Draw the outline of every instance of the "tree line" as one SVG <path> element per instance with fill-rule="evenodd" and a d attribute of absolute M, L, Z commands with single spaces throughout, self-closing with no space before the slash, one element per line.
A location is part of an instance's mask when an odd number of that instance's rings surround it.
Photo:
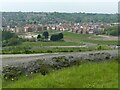
<path fill-rule="evenodd" d="M 2 21 L 2 25 L 5 26 L 10 25 L 10 27 L 18 26 L 22 26 L 26 24 L 54 24 L 67 22 L 78 23 L 83 23 L 94 22 L 92 23 L 100 22 L 109 23 L 113 23 L 118 21 L 117 14 L 105 14 L 89 13 L 64 13 L 54 12 L 50 13 L 44 12 L 3 12 L 2 15 L 2 17 L 4 17 Z"/>
<path fill-rule="evenodd" d="M 19 37 L 18 36 L 17 34 L 12 32 L 6 31 L 0 31 L 1 34 L 2 32 L 2 38 L 1 36 L 2 40 L 2 47 L 9 46 L 17 45 L 22 43 L 23 42 L 27 40 L 25 39 L 23 39 Z M 45 31 L 41 34 L 43 35 L 39 34 L 37 37 L 37 42 L 38 41 L 58 41 L 63 40 L 64 36 L 63 38 L 63 33 L 54 34 L 50 36 L 48 32 L 46 31 Z M 31 41 L 35 41 L 36 41 L 36 40 L 32 40 L 34 39 L 32 37 Z"/>
<path fill-rule="evenodd" d="M 2 33 L 2 47 L 16 45 L 21 44 L 23 40 L 20 38 L 14 33 L 7 31 L 1 31 Z"/>
<path fill-rule="evenodd" d="M 64 36 L 63 37 L 63 33 L 54 34 L 50 36 L 50 38 L 49 37 L 49 33 L 46 31 L 42 33 L 42 35 L 39 34 L 37 37 L 38 42 L 39 41 L 43 41 L 43 39 L 46 40 L 50 39 L 51 42 L 52 41 L 58 41 L 63 40 Z"/>

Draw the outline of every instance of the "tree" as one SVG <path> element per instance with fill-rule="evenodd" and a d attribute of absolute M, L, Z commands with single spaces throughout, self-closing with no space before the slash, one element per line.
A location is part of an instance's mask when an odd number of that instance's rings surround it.
<path fill-rule="evenodd" d="M 116 36 L 120 35 L 120 31 L 118 30 L 118 26 L 114 26 L 110 27 L 104 30 L 105 34 L 109 35 Z"/>
<path fill-rule="evenodd" d="M 56 35 L 55 34 L 51 36 L 50 40 L 53 41 L 58 41 L 62 39 L 63 39 L 63 35 L 64 34 L 60 33 Z"/>
<path fill-rule="evenodd" d="M 38 42 L 39 41 L 42 41 L 42 36 L 39 34 L 37 37 Z"/>
<path fill-rule="evenodd" d="M 8 31 L 2 31 L 2 45 L 3 47 L 8 46 L 17 45 L 22 43 L 22 40 L 14 33 L 12 33 Z"/>
<path fill-rule="evenodd" d="M 63 39 L 63 33 L 59 33 L 58 35 L 60 40 Z"/>
<path fill-rule="evenodd" d="M 42 36 L 43 36 L 46 38 L 44 39 L 48 39 L 49 35 L 50 34 L 46 31 L 44 32 L 43 32 Z"/>
<path fill-rule="evenodd" d="M 57 41 L 57 35 L 52 35 L 50 38 L 51 41 Z"/>
<path fill-rule="evenodd" d="M 16 37 L 18 36 L 14 34 L 16 33 L 12 33 L 8 31 L 2 31 L 2 40 L 7 40 L 14 37 Z"/>
<path fill-rule="evenodd" d="M 2 43 L 3 48 L 4 47 L 7 46 L 11 46 L 21 44 L 22 42 L 22 40 L 18 38 L 11 38 L 7 40 L 4 40 Z"/>
<path fill-rule="evenodd" d="M 40 39 L 41 37 L 40 33 L 37 37 L 37 39 Z"/>

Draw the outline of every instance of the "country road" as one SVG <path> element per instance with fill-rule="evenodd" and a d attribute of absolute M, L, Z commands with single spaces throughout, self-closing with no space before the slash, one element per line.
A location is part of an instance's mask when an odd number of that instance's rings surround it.
<path fill-rule="evenodd" d="M 91 53 L 96 53 L 101 52 L 99 53 L 105 52 L 111 54 L 113 57 L 118 55 L 118 50 L 104 50 L 100 51 L 96 51 L 82 52 L 78 52 L 64 53 L 54 53 L 48 54 L 50 53 L 42 54 L 12 54 L 4 55 L 0 55 L 0 57 L 2 60 L 2 66 L 9 65 L 7 64 L 12 65 L 16 64 L 25 63 L 31 61 L 32 61 L 40 59 L 47 59 L 48 60 L 53 57 L 64 56 L 70 56 L 79 57 L 90 58 L 87 56 Z"/>

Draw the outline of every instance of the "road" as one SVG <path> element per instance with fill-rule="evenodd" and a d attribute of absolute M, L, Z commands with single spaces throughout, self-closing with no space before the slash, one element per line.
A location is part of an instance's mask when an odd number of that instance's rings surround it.
<path fill-rule="evenodd" d="M 64 53 L 56 53 L 48 54 L 50 53 L 42 54 L 12 54 L 4 55 L 0 55 L 0 57 L 2 60 L 2 66 L 9 65 L 7 64 L 12 65 L 16 64 L 25 63 L 31 61 L 37 60 L 40 59 L 48 59 L 48 60 L 53 57 L 64 56 L 69 56 L 80 57 L 89 58 L 87 56 L 91 53 L 98 53 L 98 52 L 102 53 L 103 52 L 110 53 L 113 57 L 118 55 L 118 50 L 104 50 L 100 51 L 96 51 L 82 52 L 78 52 Z"/>
<path fill-rule="evenodd" d="M 49 48 L 47 47 L 53 48 L 57 48 L 55 47 L 60 48 L 77 48 L 86 47 L 86 45 L 83 45 L 79 46 L 43 46 L 45 47 Z"/>

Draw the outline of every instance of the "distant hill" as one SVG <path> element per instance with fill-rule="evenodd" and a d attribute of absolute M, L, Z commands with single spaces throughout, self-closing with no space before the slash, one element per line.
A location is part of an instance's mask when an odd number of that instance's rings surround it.
<path fill-rule="evenodd" d="M 24 25 L 25 24 L 29 24 L 33 23 L 38 24 L 51 24 L 62 23 L 67 22 L 78 23 L 93 22 L 95 23 L 100 22 L 109 23 L 113 23 L 118 21 L 117 18 L 117 14 L 105 14 L 89 13 L 67 13 L 51 12 L 52 13 L 48 12 L 3 12 L 2 15 L 3 19 L 2 17 L 3 21 L 2 19 L 3 23 L 2 21 L 3 26 L 11 25 L 9 26 L 13 27 L 12 26 L 14 27 L 15 25 L 20 26 Z"/>

